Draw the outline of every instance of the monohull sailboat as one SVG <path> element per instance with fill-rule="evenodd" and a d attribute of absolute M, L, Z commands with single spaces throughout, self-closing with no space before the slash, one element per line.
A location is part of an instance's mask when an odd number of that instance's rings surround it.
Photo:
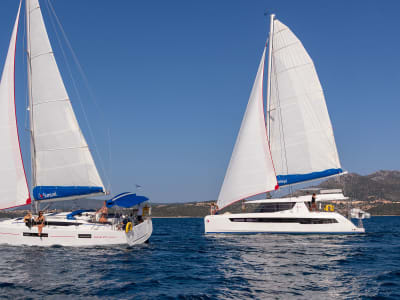
<path fill-rule="evenodd" d="M 32 194 L 35 204 L 54 201 L 71 200 L 106 194 L 105 188 L 94 161 L 85 138 L 80 128 L 56 62 L 47 32 L 38 0 L 25 0 L 29 104 L 32 182 Z M 133 245 L 147 241 L 152 233 L 152 222 L 147 204 L 148 198 L 131 193 L 123 193 L 107 201 L 106 207 L 122 207 L 120 214 L 112 216 L 103 214 L 105 220 L 99 223 L 99 215 L 92 211 L 79 210 L 72 212 L 45 214 L 44 228 L 41 234 L 31 221 L 27 224 L 20 218 L 0 222 L 0 243 L 50 246 L 54 245 L 81 246 L 123 244 Z M 0 171 L 0 209 L 12 208 L 32 203 L 21 153 L 15 109 L 15 56 L 21 5 L 21 1 L 18 10 L 0 83 Z M 139 206 L 140 216 L 135 215 Z"/>
<path fill-rule="evenodd" d="M 328 113 L 322 88 L 314 64 L 301 42 L 287 26 L 271 15 L 269 40 L 264 49 L 255 80 L 230 161 L 218 198 L 217 205 L 220 210 L 240 200 L 295 184 L 344 174 L 339 159 L 330 118 Z M 325 211 L 318 210 L 316 203 L 337 200 L 347 200 L 340 190 L 333 193 L 322 193 L 314 196 L 315 207 L 311 208 L 308 202 L 312 201 L 311 195 L 307 196 L 255 200 L 246 202 L 260 205 L 258 212 L 233 214 L 228 213 L 209 215 L 204 218 L 206 233 L 280 232 L 285 233 L 363 233 L 365 228 L 353 224 L 351 220 L 334 211 L 333 205 L 327 206 Z M 267 98 L 265 111 L 263 100 L 263 83 L 265 60 L 268 47 Z M 361 211 L 356 217 L 363 218 L 368 215 Z"/>

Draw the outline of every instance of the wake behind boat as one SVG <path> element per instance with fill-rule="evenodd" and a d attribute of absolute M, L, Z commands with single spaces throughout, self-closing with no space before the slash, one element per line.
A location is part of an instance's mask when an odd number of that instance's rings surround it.
<path fill-rule="evenodd" d="M 26 0 L 26 24 L 29 103 L 32 183 L 32 193 L 35 206 L 39 207 L 40 203 L 76 199 L 107 194 L 88 145 L 76 118 L 73 108 L 55 59 L 43 18 L 38 0 Z M 130 193 L 123 193 L 106 202 L 108 206 L 122 206 L 125 210 L 115 217 L 103 212 L 103 220 L 96 219 L 96 212 L 78 211 L 67 213 L 45 214 L 40 222 L 26 224 L 21 218 L 0 222 L 0 242 L 16 245 L 61 245 L 76 246 L 126 244 L 133 245 L 147 241 L 152 232 L 152 222 L 149 212 L 145 219 L 140 212 L 148 198 Z M 0 140 L 4 141 L 0 144 L 0 210 L 32 204 L 31 198 L 21 154 L 15 108 L 15 54 L 18 26 L 20 17 L 21 1 L 12 34 L 0 84 Z M 38 228 L 42 228 L 41 235 Z"/>
<path fill-rule="evenodd" d="M 288 27 L 271 15 L 269 40 L 268 45 L 267 106 L 265 115 L 263 100 L 263 77 L 267 44 L 265 47 L 238 136 L 218 199 L 217 204 L 220 210 L 238 201 L 291 185 L 344 174 L 339 159 L 332 127 L 323 92 L 314 64 L 301 42 Z M 261 205 L 258 212 L 252 213 L 213 215 L 206 216 L 204 220 L 206 233 L 242 233 L 263 232 L 298 233 L 364 233 L 361 221 L 359 226 L 354 225 L 351 220 L 336 212 L 329 206 L 327 210 L 318 210 L 316 203 L 320 201 L 346 200 L 342 193 L 330 194 L 278 199 L 269 199 L 250 201 Z M 369 216 L 366 213 L 361 211 L 348 215 L 361 219 Z M 307 202 L 312 202 L 310 207 Z"/>

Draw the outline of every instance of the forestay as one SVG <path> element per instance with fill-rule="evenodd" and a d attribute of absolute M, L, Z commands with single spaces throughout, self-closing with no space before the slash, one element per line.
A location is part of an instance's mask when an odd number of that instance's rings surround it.
<path fill-rule="evenodd" d="M 342 173 L 330 119 L 327 109 L 323 92 L 313 62 L 300 41 L 288 28 L 278 20 L 274 20 L 272 36 L 272 43 L 271 72 L 269 80 L 271 80 L 271 93 L 268 98 L 268 104 L 267 123 L 269 134 L 271 150 L 278 181 L 280 186 L 324 177 Z"/>
<path fill-rule="evenodd" d="M 31 124 L 33 147 L 32 152 L 33 183 L 34 187 L 33 192 L 35 199 L 42 200 L 68 197 L 73 198 L 85 195 L 100 193 L 104 193 L 104 187 L 95 165 L 87 144 L 76 119 L 70 101 L 52 51 L 39 5 L 38 0 L 26 0 L 27 18 L 27 40 L 29 60 L 29 79 Z"/>
<path fill-rule="evenodd" d="M 8 208 L 28 204 L 30 203 L 29 191 L 25 174 L 20 148 L 15 108 L 15 75 L 14 71 L 15 59 L 15 54 L 20 8 L 19 8 L 12 34 L 6 59 L 0 83 L 0 175 L 0 209 Z"/>
<path fill-rule="evenodd" d="M 246 110 L 226 174 L 218 199 L 218 205 L 219 209 L 239 200 L 277 188 L 277 181 L 273 166 L 266 133 L 264 112 L 262 95 L 265 54 L 265 48 L 262 57 L 248 103 Z"/>

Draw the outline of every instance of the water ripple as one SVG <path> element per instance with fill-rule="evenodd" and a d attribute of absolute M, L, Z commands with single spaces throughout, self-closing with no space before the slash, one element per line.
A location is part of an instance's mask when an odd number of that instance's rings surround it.
<path fill-rule="evenodd" d="M 0 291 L 3 299 L 74 299 L 78 298 L 97 299 L 228 299 L 236 298 L 263 299 L 393 299 L 400 298 L 400 217 L 376 217 L 365 222 L 368 234 L 355 236 L 339 235 L 203 235 L 203 219 L 154 219 L 154 232 L 149 243 L 131 248 L 123 246 L 113 247 L 78 248 L 54 247 L 50 248 L 0 246 Z"/>

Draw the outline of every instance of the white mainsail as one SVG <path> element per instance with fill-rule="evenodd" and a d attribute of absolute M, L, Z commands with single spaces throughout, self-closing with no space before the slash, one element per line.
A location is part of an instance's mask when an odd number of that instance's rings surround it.
<path fill-rule="evenodd" d="M 220 209 L 237 201 L 251 196 L 273 190 L 277 188 L 277 181 L 272 161 L 266 132 L 262 93 L 263 87 L 263 79 L 265 56 L 265 47 L 246 110 L 231 158 L 218 199 L 217 205 Z"/>
<path fill-rule="evenodd" d="M 15 55 L 17 35 L 20 11 L 19 7 L 17 16 L 13 30 L 5 63 L 0 83 L 0 175 L 0 209 L 8 208 L 28 204 L 30 203 L 29 191 L 24 169 L 19 142 L 15 106 Z"/>
<path fill-rule="evenodd" d="M 69 198 L 104 192 L 104 187 L 85 139 L 77 121 L 68 95 L 58 68 L 46 30 L 38 0 L 26 0 L 27 30 L 28 60 L 28 73 L 29 83 L 32 142 L 33 196 L 38 200 Z"/>
<path fill-rule="evenodd" d="M 290 30 L 290 29 L 275 18 L 272 29 L 270 41 L 272 45 L 271 58 L 271 72 L 269 77 L 271 89 L 270 95 L 267 95 L 268 102 L 267 121 L 271 151 L 278 180 L 280 186 L 329 176 L 343 172 L 341 168 L 330 119 L 326 105 L 322 88 L 312 60 L 300 41 Z"/>

